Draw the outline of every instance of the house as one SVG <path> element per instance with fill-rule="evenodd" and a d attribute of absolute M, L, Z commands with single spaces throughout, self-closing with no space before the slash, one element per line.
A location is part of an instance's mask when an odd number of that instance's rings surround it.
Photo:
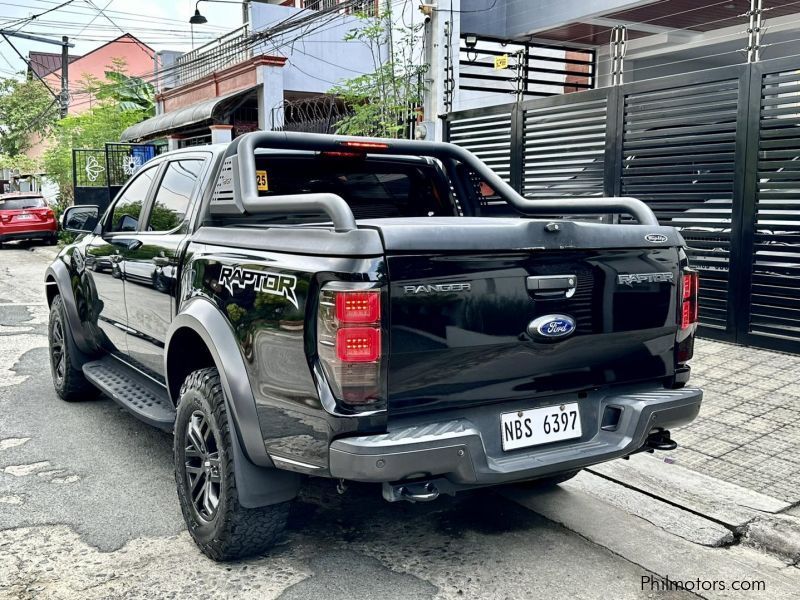
<path fill-rule="evenodd" d="M 152 48 L 134 36 L 126 33 L 108 42 L 81 56 L 70 56 L 68 89 L 70 97 L 69 106 L 69 115 L 79 114 L 90 109 L 95 101 L 92 91 L 86 89 L 85 82 L 86 77 L 90 76 L 101 80 L 105 80 L 105 71 L 109 71 L 114 61 L 123 60 L 128 74 L 142 76 L 152 74 L 153 59 L 155 52 Z M 49 53 L 32 52 L 29 55 L 29 69 L 37 74 L 57 93 L 61 87 L 61 56 Z"/>
<path fill-rule="evenodd" d="M 298 103 L 307 103 L 308 111 L 319 113 L 309 118 L 323 128 L 330 122 L 329 114 L 342 108 L 324 95 L 335 85 L 356 75 L 372 72 L 375 68 L 372 52 L 365 44 L 347 40 L 348 33 L 369 23 L 354 14 L 352 2 L 337 10 L 344 0 L 290 0 L 282 2 L 253 1 L 245 4 L 246 24 L 211 42 L 184 54 L 166 51 L 156 53 L 155 65 L 157 96 L 157 116 L 129 128 L 122 135 L 122 142 L 134 142 L 167 140 L 171 148 L 226 141 L 242 133 L 257 129 L 271 129 L 284 127 L 284 120 L 306 110 L 297 110 Z M 375 15 L 377 0 L 363 0 L 362 12 Z M 279 32 L 272 29 L 276 23 L 288 28 Z M 320 18 L 314 27 L 315 11 L 319 11 Z M 291 27 L 302 20 L 308 25 Z"/>

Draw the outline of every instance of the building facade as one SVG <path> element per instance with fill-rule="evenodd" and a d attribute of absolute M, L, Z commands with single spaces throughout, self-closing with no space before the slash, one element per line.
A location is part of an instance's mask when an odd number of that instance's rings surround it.
<path fill-rule="evenodd" d="M 298 2 L 246 2 L 246 23 L 241 27 L 188 53 L 160 52 L 155 56 L 157 95 L 157 115 L 126 130 L 121 139 L 126 142 L 166 141 L 171 148 L 230 140 L 236 135 L 256 129 L 266 130 L 284 127 L 286 120 L 294 118 L 299 104 L 325 106 L 324 110 L 338 111 L 337 102 L 327 99 L 324 103 L 320 100 L 331 88 L 349 78 L 375 70 L 375 54 L 365 43 L 348 39 L 352 32 L 369 24 L 372 20 L 356 14 L 351 2 L 332 0 L 313 2 L 302 0 Z M 363 0 L 368 13 L 374 14 L 374 0 Z"/>

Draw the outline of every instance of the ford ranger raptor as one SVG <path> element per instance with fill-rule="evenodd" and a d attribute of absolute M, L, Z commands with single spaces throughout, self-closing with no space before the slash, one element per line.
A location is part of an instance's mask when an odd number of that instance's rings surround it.
<path fill-rule="evenodd" d="M 183 149 L 155 157 L 133 175 L 102 216 L 93 206 L 73 206 L 63 215 L 66 229 L 83 234 L 63 250 L 46 272 L 50 359 L 55 390 L 64 401 L 84 400 L 99 390 L 145 422 L 172 432 L 178 499 L 191 536 L 206 555 L 221 561 L 265 552 L 281 533 L 292 501 L 306 478 L 379 483 L 386 501 L 425 501 L 464 490 L 522 481 L 561 482 L 588 466 L 644 451 L 675 448 L 669 429 L 688 423 L 698 414 L 703 392 L 687 386 L 698 312 L 698 278 L 688 264 L 684 243 L 676 228 L 660 226 L 648 206 L 632 198 L 527 200 L 466 149 L 445 143 L 254 131 L 227 144 Z"/>

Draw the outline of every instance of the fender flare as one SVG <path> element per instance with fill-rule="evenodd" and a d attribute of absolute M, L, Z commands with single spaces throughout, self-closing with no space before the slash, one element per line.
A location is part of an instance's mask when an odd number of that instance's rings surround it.
<path fill-rule="evenodd" d="M 298 473 L 277 469 L 266 451 L 255 406 L 255 401 L 242 357 L 232 329 L 218 308 L 205 298 L 197 297 L 187 303 L 173 321 L 168 332 L 164 356 L 168 389 L 172 389 L 169 380 L 168 360 L 170 344 L 176 332 L 187 328 L 198 334 L 209 350 L 219 373 L 225 396 L 226 406 L 232 429 L 232 449 L 239 502 L 246 508 L 253 508 L 281 503 L 296 498 L 302 480 Z"/>
<path fill-rule="evenodd" d="M 45 286 L 53 285 L 47 281 L 51 277 L 55 280 L 55 284 L 62 299 L 66 314 L 69 328 L 74 342 L 80 351 L 88 355 L 95 353 L 97 349 L 87 337 L 77 308 L 70 274 L 68 268 L 60 257 L 45 270 Z"/>
<path fill-rule="evenodd" d="M 225 394 L 229 414 L 242 447 L 250 461 L 261 467 L 275 467 L 266 450 L 260 427 L 254 398 L 245 364 L 233 331 L 229 323 L 215 305 L 203 297 L 195 297 L 186 303 L 179 314 L 174 318 L 167 333 L 164 356 L 165 366 L 164 370 L 167 379 L 168 389 L 173 389 L 174 382 L 169 381 L 170 373 L 167 362 L 170 354 L 170 346 L 177 331 L 189 328 L 201 338 L 210 352 L 219 373 Z M 173 402 L 177 404 L 177 398 L 172 398 Z"/>

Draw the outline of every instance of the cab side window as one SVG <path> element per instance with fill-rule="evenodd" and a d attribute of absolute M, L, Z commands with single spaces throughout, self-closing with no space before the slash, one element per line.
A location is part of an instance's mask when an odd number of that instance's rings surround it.
<path fill-rule="evenodd" d="M 151 186 L 158 168 L 154 166 L 135 175 L 135 179 L 129 184 L 120 198 L 115 203 L 109 227 L 109 232 L 132 232 L 137 230 L 140 217 Z"/>
<path fill-rule="evenodd" d="M 199 178 L 204 161 L 200 159 L 173 161 L 169 163 L 154 198 L 148 219 L 146 231 L 159 232 L 167 232 L 173 230 L 186 220 L 193 190 Z"/>

